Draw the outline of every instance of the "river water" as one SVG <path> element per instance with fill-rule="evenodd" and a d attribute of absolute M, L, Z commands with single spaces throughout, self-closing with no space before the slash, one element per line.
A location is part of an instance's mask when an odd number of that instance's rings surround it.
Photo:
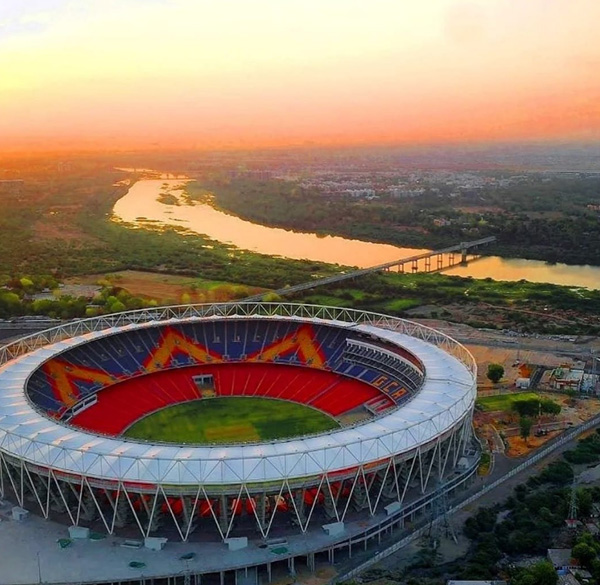
<path fill-rule="evenodd" d="M 270 255 L 298 259 L 304 259 L 363 268 L 415 255 L 426 251 L 421 249 L 401 248 L 392 245 L 367 242 L 334 236 L 321 236 L 259 225 L 219 211 L 207 204 L 188 201 L 185 197 L 185 179 L 143 179 L 134 183 L 126 194 L 117 201 L 113 209 L 113 219 L 142 227 L 177 226 L 239 248 Z M 510 259 L 491 256 L 478 259 L 465 266 L 458 266 L 444 271 L 444 273 L 477 278 L 491 277 L 496 280 L 517 281 L 523 279 L 533 282 L 543 282 L 596 289 L 600 289 L 600 267 L 553 264 L 532 260 Z M 162 191 L 177 199 L 177 205 L 163 203 L 159 199 Z"/>

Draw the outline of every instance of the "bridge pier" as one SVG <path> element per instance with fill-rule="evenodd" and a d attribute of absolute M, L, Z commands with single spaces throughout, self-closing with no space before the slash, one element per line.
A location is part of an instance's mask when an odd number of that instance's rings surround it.
<path fill-rule="evenodd" d="M 461 253 L 461 263 L 466 264 L 468 257 L 468 250 L 496 241 L 495 235 L 474 241 L 462 242 L 442 249 L 426 252 L 412 257 L 404 258 L 370 267 L 328 276 L 291 286 L 288 286 L 272 291 L 277 294 L 283 296 L 344 280 L 353 279 L 367 274 L 391 270 L 397 266 L 398 273 L 404 274 L 407 270 L 410 262 L 411 272 L 415 273 L 419 271 L 419 260 L 425 260 L 424 267 L 427 272 L 432 271 L 432 263 L 431 258 L 436 257 L 437 271 L 457 265 L 456 254 Z M 259 293 L 239 300 L 247 302 L 263 301 L 264 293 Z M 448 254 L 449 263 L 444 267 L 444 254 Z M 6 329 L 5 324 L 0 329 Z M 14 327 L 12 323 L 8 325 Z"/>

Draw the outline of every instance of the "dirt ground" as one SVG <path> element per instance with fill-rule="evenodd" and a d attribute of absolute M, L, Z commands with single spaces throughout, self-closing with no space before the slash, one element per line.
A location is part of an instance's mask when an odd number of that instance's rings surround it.
<path fill-rule="evenodd" d="M 526 455 L 535 450 L 570 426 L 578 425 L 600 412 L 600 400 L 596 398 L 571 400 L 567 396 L 562 394 L 541 392 L 536 392 L 541 398 L 553 400 L 561 405 L 562 411 L 558 416 L 542 415 L 538 420 L 540 424 L 544 425 L 560 427 L 555 430 L 550 430 L 546 435 L 535 437 L 537 422 L 533 426 L 531 435 L 526 442 L 519 436 L 519 417 L 517 413 L 509 411 L 502 411 L 488 412 L 476 411 L 474 415 L 474 425 L 478 435 L 482 441 L 486 442 L 490 450 L 495 453 L 504 453 L 508 456 L 517 458 Z"/>
<path fill-rule="evenodd" d="M 451 303 L 439 305 L 430 305 L 417 307 L 407 312 L 417 318 L 432 318 L 441 311 L 449 317 L 454 323 L 472 324 L 477 327 L 485 326 L 494 328 L 526 330 L 533 324 L 532 330 L 556 326 L 571 328 L 575 325 L 579 326 L 600 325 L 600 316 L 589 312 L 570 309 L 562 311 L 549 311 L 542 301 L 529 301 L 526 307 L 522 305 L 496 305 L 482 301 L 475 303 Z M 518 315 L 520 319 L 516 321 L 514 317 Z"/>
<path fill-rule="evenodd" d="M 296 578 L 290 575 L 285 566 L 273 566 L 273 576 L 272 585 L 290 585 L 293 583 L 305 585 L 327 585 L 337 573 L 336 569 L 332 565 L 321 564 L 317 566 L 315 572 L 311 573 L 306 566 L 296 563 Z"/>
<path fill-rule="evenodd" d="M 185 302 L 219 302 L 256 294 L 263 289 L 230 283 L 211 281 L 190 277 L 170 274 L 154 273 L 139 271 L 128 270 L 105 274 L 94 274 L 75 277 L 67 280 L 66 284 L 84 284 L 93 285 L 107 280 L 112 285 L 125 289 L 132 295 L 155 300 L 162 302 L 173 301 L 180 302 L 186 294 Z"/>
<path fill-rule="evenodd" d="M 519 338 L 518 343 L 507 347 L 490 346 L 476 343 L 464 343 L 475 358 L 478 366 L 478 392 L 483 396 L 492 394 L 516 391 L 515 382 L 517 378 L 529 376 L 538 365 L 550 369 L 560 366 L 582 366 L 581 362 L 574 358 L 567 356 L 563 351 L 573 350 L 574 344 L 543 338 Z M 580 399 L 572 403 L 565 395 L 536 390 L 537 394 L 544 398 L 550 399 L 561 404 L 562 412 L 558 417 L 541 417 L 540 423 L 549 425 L 551 429 L 554 423 L 563 427 L 559 430 L 550 430 L 547 435 L 535 437 L 535 427 L 526 443 L 518 434 L 519 418 L 515 412 L 475 412 L 474 425 L 481 440 L 485 442 L 493 453 L 504 453 L 508 456 L 517 458 L 528 454 L 541 446 L 569 426 L 580 424 L 600 412 L 600 400 L 593 398 L 588 400 Z M 459 326 L 461 335 L 468 337 L 480 336 L 484 342 L 507 341 L 499 334 L 479 332 L 467 327 Z M 499 363 L 505 368 L 505 376 L 499 384 L 493 384 L 485 377 L 489 363 Z M 529 343 L 543 348 L 545 344 L 549 349 L 527 349 Z"/>
<path fill-rule="evenodd" d="M 516 352 L 534 350 L 559 354 L 581 352 L 587 354 L 592 350 L 596 353 L 600 353 L 600 337 L 588 336 L 577 338 L 575 342 L 567 340 L 562 340 L 549 335 L 508 335 L 502 330 L 476 329 L 463 322 L 451 322 L 441 319 L 432 319 L 414 318 L 413 320 L 442 331 L 467 345 L 499 345 Z M 433 306 L 434 309 L 440 310 L 439 306 Z"/>
<path fill-rule="evenodd" d="M 42 239 L 72 241 L 79 245 L 86 243 L 93 242 L 97 245 L 101 245 L 99 240 L 81 229 L 77 228 L 77 222 L 74 220 L 81 207 L 80 205 L 57 205 L 48 208 L 32 226 L 36 238 Z"/>
<path fill-rule="evenodd" d="M 478 384 L 480 389 L 489 389 L 499 387 L 494 385 L 487 379 L 486 374 L 489 364 L 496 363 L 503 365 L 505 372 L 504 380 L 499 384 L 514 386 L 515 380 L 524 373 L 520 368 L 523 363 L 530 365 L 540 365 L 549 368 L 553 368 L 563 365 L 578 365 L 577 360 L 552 352 L 546 352 L 516 348 L 492 347 L 474 344 L 466 344 L 467 349 L 472 353 L 476 360 L 478 367 Z"/>
<path fill-rule="evenodd" d="M 561 431 L 548 432 L 548 435 L 539 437 L 531 436 L 526 441 L 519 436 L 508 437 L 505 439 L 508 444 L 508 448 L 506 451 L 506 455 L 517 458 L 526 455 L 543 445 L 544 443 L 558 435 Z"/>

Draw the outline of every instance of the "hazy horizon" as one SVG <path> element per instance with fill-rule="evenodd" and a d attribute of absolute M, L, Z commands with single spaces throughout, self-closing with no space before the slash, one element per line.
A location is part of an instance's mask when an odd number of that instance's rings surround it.
<path fill-rule="evenodd" d="M 600 46 L 596 29 L 600 8 L 597 0 L 469 0 L 392 1 L 310 0 L 285 2 L 228 0 L 217 4 L 203 0 L 108 0 L 98 3 L 69 0 L 6 0 L 0 8 L 0 150 L 163 148 L 238 148 L 304 146 L 447 144 L 484 144 L 510 142 L 595 142 L 600 140 Z"/>

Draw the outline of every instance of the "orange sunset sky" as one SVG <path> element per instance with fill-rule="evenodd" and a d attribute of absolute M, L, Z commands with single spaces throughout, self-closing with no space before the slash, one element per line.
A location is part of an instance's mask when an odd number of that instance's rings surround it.
<path fill-rule="evenodd" d="M 389 143 L 542 139 L 600 140 L 600 0 L 1 0 L 0 5 L 0 148 L 67 145 L 125 147 L 151 145 L 211 147 L 255 145 Z"/>

